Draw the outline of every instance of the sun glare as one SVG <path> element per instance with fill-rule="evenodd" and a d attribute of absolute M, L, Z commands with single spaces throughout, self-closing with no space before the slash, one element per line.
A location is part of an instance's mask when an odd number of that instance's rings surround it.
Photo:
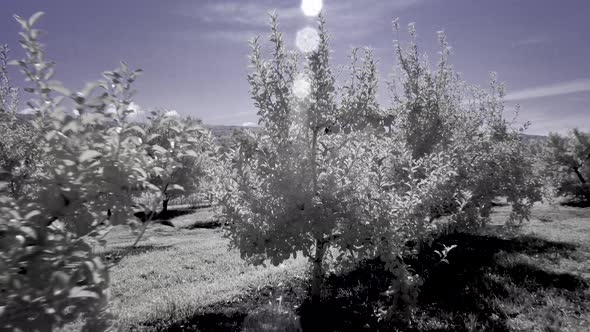
<path fill-rule="evenodd" d="M 314 28 L 310 27 L 305 27 L 297 32 L 296 37 L 296 45 L 299 50 L 305 53 L 308 53 L 316 50 L 319 46 L 320 38 L 318 32 Z"/>
<path fill-rule="evenodd" d="M 303 74 L 298 74 L 293 83 L 293 92 L 296 98 L 300 99 L 304 99 L 310 95 L 311 91 L 311 85 L 307 76 Z"/>
<path fill-rule="evenodd" d="M 321 11 L 323 7 L 323 1 L 321 0 L 302 0 L 301 5 L 301 9 L 306 16 L 314 17 L 318 15 Z"/>

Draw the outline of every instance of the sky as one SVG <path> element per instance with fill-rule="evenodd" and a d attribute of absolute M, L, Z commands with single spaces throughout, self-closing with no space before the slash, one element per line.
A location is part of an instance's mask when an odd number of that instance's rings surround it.
<path fill-rule="evenodd" d="M 136 107 L 141 110 L 162 108 L 197 117 L 210 124 L 240 125 L 257 122 L 256 110 L 250 97 L 247 79 L 249 47 L 248 40 L 257 34 L 264 38 L 268 35 L 268 11 L 277 10 L 285 40 L 290 48 L 294 48 L 297 31 L 309 26 L 315 26 L 315 18 L 306 16 L 299 0 L 113 0 L 91 1 L 69 0 L 2 0 L 0 15 L 0 43 L 6 43 L 12 49 L 11 58 L 21 58 L 24 54 L 18 43 L 19 26 L 12 17 L 14 13 L 26 18 L 39 10 L 46 13 L 37 26 L 46 32 L 41 41 L 46 45 L 47 57 L 57 63 L 56 76 L 69 89 L 81 89 L 85 83 L 99 79 L 102 72 L 116 68 L 121 60 L 145 71 L 137 83 Z M 528 133 L 544 135 L 551 131 L 565 132 L 574 127 L 590 131 L 590 0 L 323 0 L 322 4 L 331 38 L 335 66 L 345 66 L 351 47 L 372 46 L 377 57 L 382 86 L 396 64 L 392 46 L 397 37 L 392 31 L 392 20 L 398 18 L 403 27 L 412 22 L 416 23 L 421 50 L 434 59 L 437 55 L 437 31 L 444 30 L 454 51 L 450 61 L 469 83 L 486 86 L 490 71 L 496 72 L 507 88 L 506 105 L 510 112 L 517 103 L 521 107 L 519 121 L 532 121 Z M 24 84 L 16 68 L 12 68 L 10 74 L 18 86 Z M 379 98 L 386 107 L 390 97 L 382 90 Z M 23 91 L 22 100 L 28 98 Z"/>

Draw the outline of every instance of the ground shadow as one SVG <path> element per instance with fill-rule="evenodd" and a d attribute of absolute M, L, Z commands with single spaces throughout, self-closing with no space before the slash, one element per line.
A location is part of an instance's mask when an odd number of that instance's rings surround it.
<path fill-rule="evenodd" d="M 190 321 L 184 322 L 176 322 L 172 324 L 166 321 L 162 321 L 152 322 L 148 325 L 139 325 L 131 327 L 128 331 L 140 331 L 144 332 L 159 331 L 177 332 L 186 331 L 212 332 L 221 331 L 241 331 L 241 325 L 247 315 L 243 310 L 237 310 L 229 308 L 217 308 L 213 307 L 205 311 L 197 313 Z"/>
<path fill-rule="evenodd" d="M 568 206 L 573 207 L 586 208 L 590 207 L 590 200 L 583 200 L 574 199 L 570 200 L 567 200 L 561 203 L 562 206 Z"/>
<path fill-rule="evenodd" d="M 134 256 L 156 251 L 163 251 L 173 247 L 172 245 L 142 245 L 131 248 L 127 248 L 125 247 L 121 248 L 111 249 L 100 254 L 100 256 L 104 262 L 112 263 L 115 264 L 119 262 L 122 258 L 126 257 Z"/>
<path fill-rule="evenodd" d="M 493 300 L 513 296 L 506 283 L 535 292 L 542 290 L 556 289 L 574 294 L 588 288 L 588 282 L 580 277 L 570 274 L 547 271 L 538 266 L 517 261 L 506 264 L 501 258 L 511 253 L 530 255 L 546 254 L 565 258 L 571 256 L 576 247 L 572 244 L 548 241 L 530 236 L 523 236 L 508 240 L 497 237 L 466 234 L 455 234 L 439 238 L 418 256 L 406 256 L 403 261 L 424 278 L 424 283 L 421 288 L 416 310 L 422 317 L 423 322 L 406 320 L 379 322 L 375 314 L 376 303 L 387 303 L 388 299 L 383 293 L 394 279 L 393 275 L 385 271 L 383 263 L 378 260 L 367 261 L 355 270 L 343 275 L 331 276 L 327 282 L 327 299 L 321 308 L 312 308 L 305 303 L 300 312 L 304 331 L 345 331 L 381 330 L 394 331 L 464 331 L 466 317 L 476 317 L 479 325 L 494 331 L 508 331 L 507 321 L 509 313 L 504 312 L 495 305 Z M 434 249 L 440 250 L 444 246 L 458 245 L 447 256 L 449 264 L 440 261 L 440 257 L 434 253 Z M 429 324 L 429 318 L 444 319 L 444 326 Z"/>
<path fill-rule="evenodd" d="M 503 259 L 512 254 L 535 255 L 547 255 L 566 258 L 572 256 L 577 247 L 568 243 L 554 242 L 530 236 L 522 236 L 511 239 L 469 234 L 455 234 L 440 237 L 418 256 L 406 256 L 403 260 L 424 278 L 415 312 L 419 315 L 412 320 L 378 321 L 375 313 L 379 303 L 387 303 L 388 299 L 383 293 L 394 279 L 393 275 L 385 270 L 382 262 L 378 260 L 365 261 L 356 268 L 340 275 L 330 275 L 325 282 L 322 306 L 313 307 L 307 302 L 305 294 L 309 286 L 308 282 L 300 281 L 264 292 L 259 291 L 244 295 L 244 300 L 231 304 L 220 304 L 194 315 L 189 321 L 169 323 L 152 323 L 142 328 L 160 326 L 156 330 L 179 331 L 240 331 L 241 324 L 248 313 L 273 301 L 278 293 L 282 294 L 284 303 L 297 307 L 303 331 L 466 331 L 465 322 L 467 317 L 476 318 L 479 327 L 495 331 L 509 331 L 507 321 L 513 313 L 504 311 L 494 304 L 495 300 L 513 296 L 508 285 L 533 292 L 557 290 L 569 294 L 574 298 L 588 289 L 588 282 L 578 276 L 546 270 L 539 266 L 516 260 L 511 261 Z M 442 263 L 433 250 L 454 244 L 458 246 L 446 256 L 450 264 Z M 434 320 L 444 320 L 444 324 L 430 324 Z"/>
<path fill-rule="evenodd" d="M 143 211 L 134 212 L 134 216 L 138 218 L 143 222 L 151 218 L 152 221 L 161 221 L 166 220 L 168 221 L 174 218 L 185 215 L 193 213 L 197 210 L 196 209 L 190 208 L 184 208 L 180 209 L 171 209 L 164 212 L 158 212 L 160 213 L 152 212 L 148 212 L 147 214 Z"/>
<path fill-rule="evenodd" d="M 221 222 L 218 220 L 212 220 L 208 221 L 201 221 L 193 223 L 185 227 L 186 229 L 190 230 L 202 228 L 209 229 L 218 228 L 222 226 Z"/>

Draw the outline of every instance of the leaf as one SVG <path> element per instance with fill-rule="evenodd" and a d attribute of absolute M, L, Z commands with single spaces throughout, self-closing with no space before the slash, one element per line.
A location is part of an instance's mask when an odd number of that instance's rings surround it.
<path fill-rule="evenodd" d="M 146 141 L 146 143 L 148 143 L 157 138 L 161 136 L 158 134 L 152 134 L 150 135 L 149 135 Z"/>
<path fill-rule="evenodd" d="M 101 157 L 103 155 L 99 152 L 94 150 L 86 150 L 81 154 L 79 158 L 79 162 L 82 163 L 91 159 L 96 159 Z"/>
<path fill-rule="evenodd" d="M 172 184 L 170 187 L 171 190 L 176 190 L 183 191 L 185 190 L 184 187 L 177 184 Z"/>
<path fill-rule="evenodd" d="M 152 170 L 155 174 L 159 175 L 164 172 L 166 171 L 161 167 L 153 167 Z"/>
<path fill-rule="evenodd" d="M 16 66 L 25 67 L 27 66 L 25 62 L 21 60 L 11 60 L 6 63 L 9 65 Z"/>
<path fill-rule="evenodd" d="M 136 131 L 142 135 L 146 135 L 146 133 L 144 129 L 138 126 L 132 126 L 124 130 L 124 132 Z"/>
<path fill-rule="evenodd" d="M 159 145 L 156 144 L 152 146 L 152 149 L 156 152 L 160 153 L 161 154 L 166 154 L 167 152 L 168 151 Z"/>
<path fill-rule="evenodd" d="M 33 27 L 35 25 L 39 18 L 41 18 L 44 14 L 44 12 L 40 12 L 42 11 L 38 12 L 37 12 L 30 17 L 28 21 L 28 23 L 29 27 Z"/>
<path fill-rule="evenodd" d="M 88 97 L 89 96 L 91 95 L 93 91 L 100 87 L 100 82 L 89 82 L 91 83 L 86 83 L 85 87 L 80 91 L 81 94 Z"/>
<path fill-rule="evenodd" d="M 23 30 L 28 30 L 29 28 L 27 20 L 26 20 L 22 18 L 18 15 L 14 15 L 13 17 L 21 26 Z"/>
<path fill-rule="evenodd" d="M 42 214 L 39 210 L 35 210 L 26 214 L 24 218 L 26 220 L 30 220 L 34 217 Z"/>
<path fill-rule="evenodd" d="M 99 299 L 100 297 L 96 292 L 88 291 L 81 287 L 73 287 L 70 291 L 68 297 L 71 298 L 92 298 Z"/>
<path fill-rule="evenodd" d="M 76 132 L 78 132 L 81 127 L 77 121 L 71 121 L 62 128 L 62 130 L 65 134 L 66 133 L 69 131 Z M 66 162 L 66 165 L 70 166 L 72 165 L 68 165 Z"/>
<path fill-rule="evenodd" d="M 65 273 L 62 271 L 57 271 L 53 273 L 53 278 L 58 282 L 61 287 L 65 287 L 69 282 L 70 281 L 70 277 Z"/>
<path fill-rule="evenodd" d="M 131 169 L 133 170 L 140 174 L 141 177 L 145 178 L 147 177 L 147 173 L 141 168 L 137 167 L 135 167 Z"/>
<path fill-rule="evenodd" d="M 185 156 L 198 157 L 198 154 L 193 150 L 184 150 L 183 153 Z"/>
<path fill-rule="evenodd" d="M 146 183 L 145 184 L 145 185 L 147 189 L 151 189 L 151 190 L 159 192 L 160 190 L 160 188 L 159 188 L 153 184 L 148 182 Z M 161 169 L 162 171 L 164 170 L 162 169 Z"/>

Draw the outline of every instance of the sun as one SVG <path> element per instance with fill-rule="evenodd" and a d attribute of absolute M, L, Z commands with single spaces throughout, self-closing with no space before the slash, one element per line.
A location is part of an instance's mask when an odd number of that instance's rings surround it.
<path fill-rule="evenodd" d="M 301 5 L 301 9 L 306 16 L 314 17 L 318 15 L 321 11 L 323 7 L 323 0 L 302 0 Z"/>

